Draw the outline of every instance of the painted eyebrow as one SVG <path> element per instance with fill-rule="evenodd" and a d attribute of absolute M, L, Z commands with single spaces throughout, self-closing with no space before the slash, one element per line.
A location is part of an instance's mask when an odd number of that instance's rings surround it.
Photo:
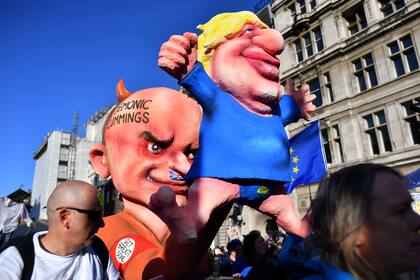
<path fill-rule="evenodd" d="M 149 131 L 145 131 L 141 133 L 140 137 L 144 138 L 144 139 L 154 143 L 158 145 L 160 148 L 165 149 L 169 147 L 172 143 L 174 139 L 173 137 L 169 139 L 161 140 L 159 139 Z"/>

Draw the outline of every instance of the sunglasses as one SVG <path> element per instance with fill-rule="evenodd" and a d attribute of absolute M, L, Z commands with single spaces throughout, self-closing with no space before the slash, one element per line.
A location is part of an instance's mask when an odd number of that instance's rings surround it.
<path fill-rule="evenodd" d="M 65 210 L 69 209 L 74 210 L 80 213 L 86 214 L 88 215 L 88 219 L 94 222 L 100 221 L 102 218 L 102 211 L 92 210 L 82 209 L 71 207 L 59 207 L 55 209 L 58 210 Z"/>

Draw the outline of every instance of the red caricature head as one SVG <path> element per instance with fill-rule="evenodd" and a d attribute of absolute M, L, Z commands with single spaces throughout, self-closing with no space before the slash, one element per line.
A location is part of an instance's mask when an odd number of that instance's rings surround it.
<path fill-rule="evenodd" d="M 199 106 L 194 100 L 179 92 L 166 88 L 154 88 L 138 91 L 130 95 L 125 89 L 121 81 L 117 88 L 117 94 L 122 101 L 116 106 L 110 114 L 104 128 L 104 144 L 96 145 L 90 150 L 90 159 L 95 171 L 104 178 L 111 176 L 116 189 L 121 192 L 124 198 L 141 205 L 147 205 L 150 200 L 150 196 L 163 186 L 168 186 L 175 192 L 177 202 L 180 206 L 186 203 L 187 186 L 184 177 L 191 165 L 195 152 L 198 148 L 198 131 L 201 119 L 201 112 Z"/>
<path fill-rule="evenodd" d="M 218 86 L 230 93 L 236 100 L 249 110 L 254 111 L 260 111 L 272 103 L 278 101 L 280 96 L 279 73 L 280 60 L 276 56 L 284 51 L 284 39 L 278 31 L 268 28 L 254 13 L 243 11 L 245 12 L 218 14 L 207 23 L 198 27 L 204 32 L 198 37 L 198 60 L 202 62 L 205 69 Z"/>

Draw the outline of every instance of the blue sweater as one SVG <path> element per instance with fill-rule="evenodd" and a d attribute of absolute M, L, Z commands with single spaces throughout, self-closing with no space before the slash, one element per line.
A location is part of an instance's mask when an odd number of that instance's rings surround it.
<path fill-rule="evenodd" d="M 200 129 L 200 148 L 189 172 L 186 177 L 190 179 L 208 177 L 223 179 L 259 179 L 289 182 L 291 178 L 289 163 L 289 142 L 284 127 L 300 118 L 300 110 L 294 101 L 292 97 L 286 95 L 282 97 L 273 115 L 269 117 L 260 116 L 247 110 L 242 106 L 228 93 L 220 89 L 207 74 L 199 62 L 193 69 L 179 84 L 185 88 L 193 95 L 203 108 L 203 117 Z"/>

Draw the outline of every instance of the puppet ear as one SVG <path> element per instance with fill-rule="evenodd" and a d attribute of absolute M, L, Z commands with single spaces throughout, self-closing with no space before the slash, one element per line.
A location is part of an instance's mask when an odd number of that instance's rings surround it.
<path fill-rule="evenodd" d="M 91 148 L 89 154 L 89 159 L 91 164 L 96 172 L 97 173 L 103 178 L 108 178 L 110 175 L 110 173 L 105 152 L 105 146 L 102 144 L 93 144 Z"/>
<path fill-rule="evenodd" d="M 119 80 L 119 81 L 116 88 L 116 94 L 119 101 L 119 104 L 131 95 L 130 91 L 129 93 L 125 87 L 123 80 Z"/>

